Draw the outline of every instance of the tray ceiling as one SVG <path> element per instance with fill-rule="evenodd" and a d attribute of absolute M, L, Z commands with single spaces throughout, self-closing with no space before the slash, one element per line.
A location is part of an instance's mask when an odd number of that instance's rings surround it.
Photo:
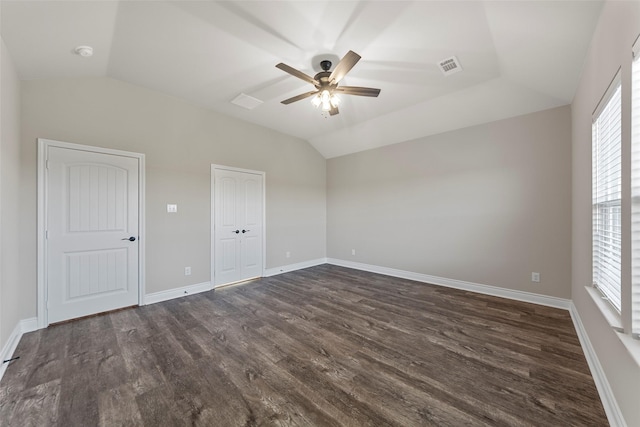
<path fill-rule="evenodd" d="M 1 1 L 1 33 L 22 79 L 92 76 L 110 77 L 179 97 L 206 108 L 305 139 L 328 158 L 571 103 L 602 3 L 596 1 L 203 1 Z M 319 61 L 326 58 L 336 62 L 350 49 L 363 57 L 341 84 L 382 88 L 379 98 L 343 96 L 339 115 L 325 119 L 307 100 L 284 106 L 279 101 L 312 89 L 308 84 L 275 68 L 280 61 L 311 75 L 319 71 Z M 438 62 L 455 55 L 464 71 L 446 76 L 439 70 Z M 243 93 L 263 102 L 250 111 L 230 102 Z M 72 53 L 77 45 L 92 45 L 95 55 L 86 59 Z"/>

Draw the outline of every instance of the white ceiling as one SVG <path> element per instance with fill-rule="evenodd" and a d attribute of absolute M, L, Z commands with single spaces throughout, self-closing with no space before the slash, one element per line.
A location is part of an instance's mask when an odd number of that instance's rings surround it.
<path fill-rule="evenodd" d="M 22 79 L 87 76 L 107 76 L 176 96 L 213 110 L 308 140 L 326 158 L 337 156 L 571 103 L 601 7 L 602 1 L 220 1 L 1 1 L 1 33 Z M 280 101 L 314 88 L 274 67 L 281 61 L 312 76 L 319 70 L 319 60 L 330 57 L 335 63 L 350 49 L 363 57 L 340 84 L 381 88 L 379 98 L 343 96 L 339 115 L 326 118 L 306 100 L 284 106 Z M 437 61 L 456 55 L 464 71 L 445 77 L 437 67 Z M 251 111 L 229 103 L 242 92 L 265 102 Z M 95 56 L 85 59 L 71 53 L 77 45 L 92 45 Z"/>

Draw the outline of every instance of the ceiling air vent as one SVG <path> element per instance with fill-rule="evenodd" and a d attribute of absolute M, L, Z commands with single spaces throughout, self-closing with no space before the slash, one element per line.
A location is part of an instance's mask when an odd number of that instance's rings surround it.
<path fill-rule="evenodd" d="M 446 76 L 462 71 L 462 68 L 458 60 L 455 56 L 451 57 L 440 61 L 439 60 L 438 65 L 443 74 Z"/>
<path fill-rule="evenodd" d="M 241 92 L 241 94 L 231 101 L 231 103 L 247 109 L 251 110 L 257 107 L 263 103 L 263 101 L 245 94 Z"/>

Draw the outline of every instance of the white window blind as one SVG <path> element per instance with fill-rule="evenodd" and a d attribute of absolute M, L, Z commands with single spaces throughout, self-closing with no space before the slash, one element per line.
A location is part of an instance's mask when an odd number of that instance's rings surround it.
<path fill-rule="evenodd" d="M 632 186 L 631 190 L 632 200 L 632 286 L 631 290 L 632 304 L 632 311 L 631 315 L 632 327 L 632 333 L 636 338 L 640 338 L 640 42 L 636 41 L 633 51 L 634 57 L 632 65 L 632 117 L 631 121 L 632 153 Z"/>
<path fill-rule="evenodd" d="M 592 196 L 593 228 L 593 280 L 594 284 L 610 302 L 619 313 L 621 309 L 621 150 L 621 88 L 619 79 L 615 79 L 611 87 L 607 92 L 596 112 L 592 127 L 592 176 L 593 192 Z"/>

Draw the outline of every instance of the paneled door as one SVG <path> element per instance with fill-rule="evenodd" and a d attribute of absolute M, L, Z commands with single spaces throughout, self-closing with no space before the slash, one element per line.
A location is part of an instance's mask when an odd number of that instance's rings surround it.
<path fill-rule="evenodd" d="M 46 267 L 47 315 L 48 323 L 52 323 L 139 304 L 139 158 L 53 146 L 48 146 L 46 157 Z"/>
<path fill-rule="evenodd" d="M 246 280 L 263 276 L 263 205 L 264 195 L 263 190 L 264 174 L 259 172 L 250 172 L 213 166 L 212 170 L 213 174 L 213 249 L 213 284 L 217 286 Z"/>

